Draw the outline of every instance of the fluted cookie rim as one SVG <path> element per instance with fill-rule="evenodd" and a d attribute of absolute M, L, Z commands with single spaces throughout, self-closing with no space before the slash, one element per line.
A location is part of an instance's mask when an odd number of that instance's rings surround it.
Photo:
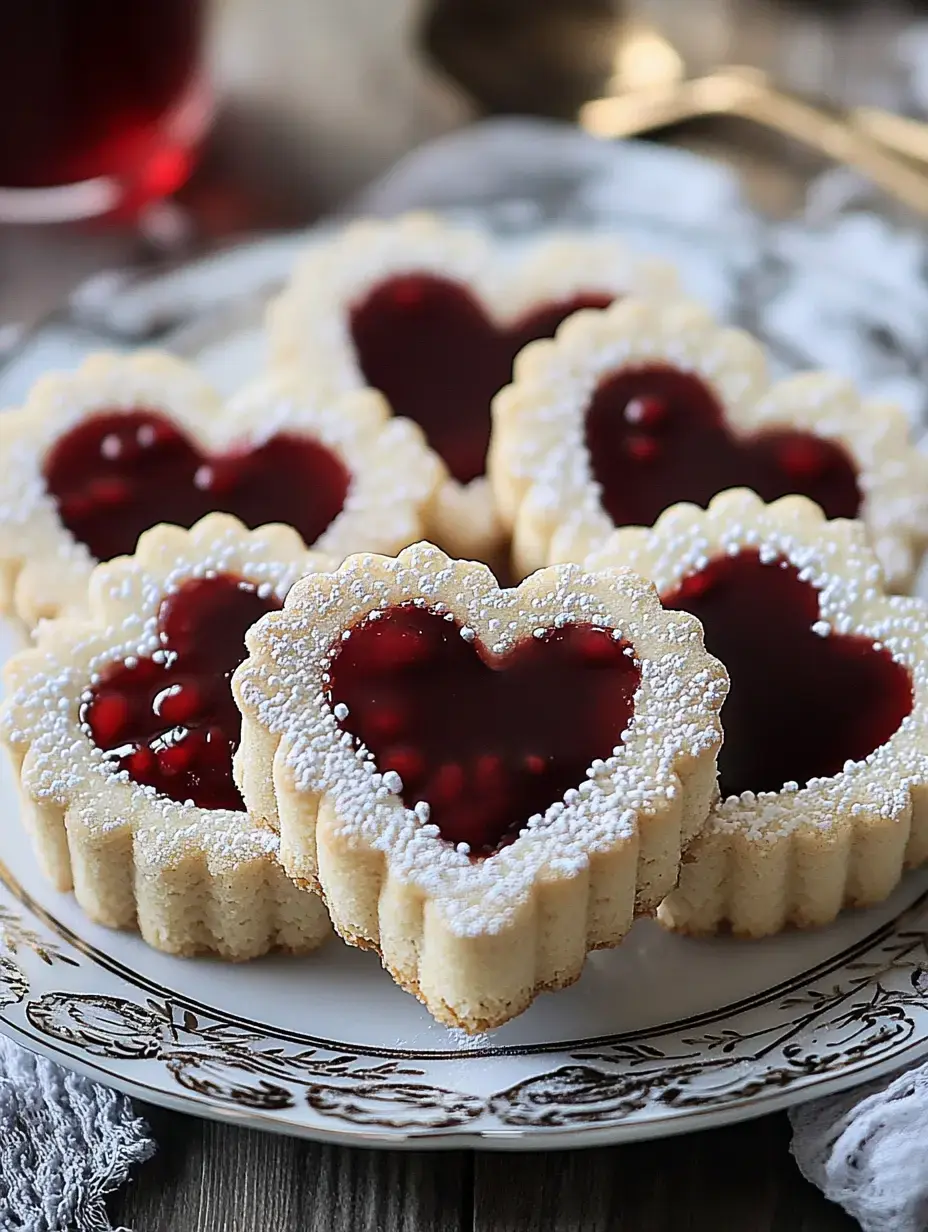
<path fill-rule="evenodd" d="M 891 590 L 909 590 L 928 537 L 928 460 L 910 443 L 908 423 L 901 409 L 889 402 L 864 399 L 850 380 L 828 372 L 805 372 L 770 381 L 763 346 L 744 330 L 719 325 L 704 306 L 677 296 L 660 302 L 625 299 L 602 311 L 582 310 L 563 323 L 553 339 L 531 343 L 517 358 L 513 382 L 496 396 L 493 406 L 494 424 L 488 471 L 499 510 L 513 537 L 513 556 L 519 574 L 561 560 L 583 560 L 604 544 L 616 528 L 601 504 L 601 487 L 594 477 L 584 436 L 585 411 L 600 380 L 630 365 L 658 363 L 701 378 L 719 400 L 732 431 L 747 436 L 772 428 L 806 432 L 844 447 L 854 464 L 862 497 L 859 517 L 865 524 Z"/>
<path fill-rule="evenodd" d="M 344 506 L 314 544 L 305 546 L 338 557 L 363 549 L 394 551 L 422 535 L 422 519 L 440 475 L 416 425 L 394 421 L 383 399 L 373 391 L 360 391 L 338 398 L 314 399 L 289 372 L 277 371 L 254 380 L 224 401 L 193 365 L 159 350 L 121 354 L 101 352 L 89 356 L 75 371 L 46 374 L 35 383 L 21 408 L 5 412 L 0 462 L 0 610 L 11 610 L 30 627 L 42 618 L 82 613 L 90 574 L 97 560 L 64 524 L 43 477 L 44 460 L 58 439 L 98 411 L 156 410 L 208 453 L 236 452 L 261 445 L 277 432 L 301 433 L 319 442 L 344 464 L 350 478 Z"/>
<path fill-rule="evenodd" d="M 789 925 L 808 927 L 832 922 L 845 906 L 864 906 L 885 900 L 908 868 L 928 860 L 928 608 L 922 600 L 886 594 L 877 560 L 859 521 L 827 520 L 819 507 L 804 497 L 791 496 L 766 505 L 752 492 L 738 488 L 716 496 L 705 511 L 685 503 L 667 509 L 652 528 L 621 528 L 587 560 L 589 567 L 635 567 L 650 578 L 664 594 L 711 560 L 746 549 L 789 561 L 819 593 L 821 635 L 853 633 L 872 639 L 905 665 L 913 681 L 913 706 L 892 737 L 861 762 L 848 762 L 837 775 L 785 786 L 780 792 L 751 793 L 717 802 L 704 829 L 687 852 L 679 884 L 659 908 L 658 919 L 673 930 L 705 935 L 726 928 L 742 936 L 757 937 L 776 933 Z"/>
<path fill-rule="evenodd" d="M 328 919 L 320 901 L 295 889 L 278 864 L 278 838 L 244 811 L 201 808 L 189 801 L 180 803 L 105 766 L 103 754 L 81 722 L 82 698 L 102 670 L 158 651 L 157 619 L 163 600 L 190 579 L 231 572 L 283 601 L 291 585 L 308 570 L 332 567 L 331 559 L 308 551 L 294 530 L 277 524 L 250 531 L 230 515 L 209 514 L 189 530 L 162 524 L 142 534 L 135 554 L 98 565 L 91 574 L 87 612 L 84 616 L 40 622 L 33 646 L 13 655 L 3 670 L 7 696 L 0 711 L 0 732 L 20 781 L 24 821 L 45 874 L 60 891 L 74 890 L 79 905 L 91 918 L 110 927 L 138 929 L 148 944 L 174 954 L 214 953 L 234 961 L 255 957 L 272 948 L 311 952 L 331 934 Z M 267 928 L 257 944 L 239 945 L 233 934 L 239 910 L 265 915 Z M 248 903 L 236 902 L 236 885 L 252 882 Z"/>
<path fill-rule="evenodd" d="M 682 852 L 701 827 L 715 791 L 715 760 L 720 740 L 719 714 L 728 678 L 704 649 L 698 621 L 662 609 L 652 586 L 625 570 L 594 575 L 575 565 L 554 566 L 505 591 L 483 564 L 454 560 L 425 542 L 390 558 L 365 554 L 349 558 L 334 574 L 308 576 L 293 589 L 283 610 L 260 620 L 247 637 L 250 655 L 232 678 L 244 725 L 235 772 L 247 806 L 281 834 L 281 860 L 292 877 L 324 894 L 336 929 L 350 943 L 377 950 L 396 982 L 421 998 L 437 1019 L 474 1031 L 498 1025 L 522 1011 L 541 989 L 566 986 L 579 976 L 587 950 L 620 942 L 636 914 L 651 912 L 675 882 Z M 522 640 L 577 618 L 619 631 L 634 649 L 642 672 L 631 725 L 612 755 L 592 762 L 591 775 L 494 855 L 478 862 L 440 837 L 435 826 L 399 800 L 398 791 L 340 728 L 325 691 L 328 665 L 345 632 L 377 610 L 415 602 L 455 619 L 466 640 L 479 640 L 486 655 L 502 655 Z"/>

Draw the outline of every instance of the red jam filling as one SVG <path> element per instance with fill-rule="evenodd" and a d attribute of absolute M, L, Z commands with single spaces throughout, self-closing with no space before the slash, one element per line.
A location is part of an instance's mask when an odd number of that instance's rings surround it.
<path fill-rule="evenodd" d="M 232 776 L 232 757 L 240 737 L 240 717 L 230 689 L 230 676 L 246 656 L 245 633 L 264 614 L 281 606 L 275 598 L 260 598 L 253 584 L 227 574 L 190 580 L 162 603 L 158 619 L 163 662 L 141 657 L 134 666 L 119 663 L 108 670 L 82 706 L 81 720 L 108 762 L 175 801 L 192 801 L 201 808 L 241 810 L 243 805 Z"/>
<path fill-rule="evenodd" d="M 601 487 L 602 505 L 616 525 L 652 525 L 664 508 L 683 500 L 705 507 L 716 493 L 732 487 L 749 487 L 768 502 L 789 494 L 802 494 L 818 502 L 829 518 L 857 516 L 861 502 L 855 467 L 840 445 L 807 433 L 785 430 L 766 430 L 747 437 L 736 437 L 726 423 L 723 410 L 710 388 L 696 376 L 661 364 L 624 369 L 601 380 L 586 413 L 586 439 L 593 475 Z"/>
<path fill-rule="evenodd" d="M 831 633 L 821 637 L 812 627 L 820 620 L 818 594 L 812 584 L 800 580 L 797 569 L 781 559 L 764 564 L 755 550 L 746 550 L 735 556 L 715 558 L 704 570 L 685 579 L 675 591 L 662 597 L 665 607 L 691 612 L 703 623 L 707 649 L 725 664 L 732 682 L 723 710 L 724 743 L 719 757 L 720 785 L 724 797 L 748 791 L 779 791 L 788 781 L 804 786 L 811 778 L 836 775 L 848 760 L 861 760 L 891 738 L 913 706 L 911 679 L 906 668 L 863 636 Z"/>
<path fill-rule="evenodd" d="M 403 779 L 402 800 L 411 809 L 421 800 L 430 804 L 430 820 L 449 843 L 467 843 L 474 855 L 488 855 L 515 838 L 531 816 L 541 813 L 584 780 L 592 760 L 610 756 L 632 718 L 640 672 L 625 642 L 614 640 L 610 631 L 585 624 L 569 625 L 523 641 L 502 658 L 490 657 L 478 642 L 463 639 L 459 624 L 412 605 L 402 605 L 357 625 L 339 648 L 331 668 L 330 700 L 348 706 L 348 716 L 340 723 L 371 751 L 380 772 L 395 771 Z"/>
<path fill-rule="evenodd" d="M 376 285 L 351 312 L 351 330 L 358 360 L 368 384 L 384 392 L 395 412 L 416 421 L 458 482 L 466 483 L 484 473 L 491 426 L 490 406 L 493 396 L 512 379 L 513 359 L 529 341 L 552 336 L 562 320 L 583 307 L 605 308 L 613 297 L 594 293 L 581 293 L 567 300 L 540 305 L 508 327 L 495 324 L 466 287 L 449 279 L 419 272 L 392 277 Z"/>
<path fill-rule="evenodd" d="M 278 521 L 294 527 L 308 544 L 314 543 L 342 509 L 351 477 L 337 456 L 311 438 L 285 433 L 277 434 L 255 449 L 215 456 L 204 455 L 168 418 L 154 411 L 139 409 L 128 412 L 103 412 L 93 415 L 61 437 L 49 451 L 44 466 L 45 481 L 65 526 L 99 561 L 134 552 L 140 533 L 163 521 L 188 528 L 210 511 L 232 513 L 250 528 Z"/>

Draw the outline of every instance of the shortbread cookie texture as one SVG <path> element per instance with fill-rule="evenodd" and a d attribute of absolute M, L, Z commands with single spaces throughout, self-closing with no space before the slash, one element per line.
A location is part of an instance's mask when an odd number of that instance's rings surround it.
<path fill-rule="evenodd" d="M 704 507 L 721 490 L 737 487 L 751 488 L 768 502 L 793 493 L 812 498 L 831 517 L 861 518 L 892 589 L 908 588 L 928 535 L 928 462 L 909 444 L 905 417 L 897 407 L 862 401 L 848 380 L 824 373 L 804 373 L 769 384 L 763 350 L 746 332 L 718 327 L 701 307 L 679 301 L 646 304 L 626 300 L 601 313 L 580 313 L 560 328 L 554 340 L 534 343 L 518 357 L 514 382 L 496 397 L 489 471 L 498 509 L 514 537 L 513 553 L 519 574 L 559 560 L 581 560 L 602 545 L 615 526 L 653 524 L 664 509 L 684 500 Z"/>
<path fill-rule="evenodd" d="M 603 307 L 620 296 L 661 297 L 676 291 L 676 275 L 666 264 L 633 256 L 616 237 L 566 232 L 515 245 L 476 228 L 452 224 L 427 214 L 411 214 L 395 220 L 358 222 L 311 248 L 297 267 L 290 284 L 269 311 L 269 331 L 274 361 L 300 370 L 310 387 L 325 396 L 367 386 L 382 390 L 396 414 L 418 422 L 441 461 L 444 478 L 429 512 L 428 535 L 455 555 L 494 560 L 506 538 L 485 477 L 492 396 L 511 380 L 514 356 L 531 340 L 552 335 L 560 322 L 581 307 Z"/>
<path fill-rule="evenodd" d="M 707 648 L 728 667 L 732 689 L 721 716 L 726 737 L 719 760 L 721 801 L 686 854 L 679 884 L 660 907 L 661 922 L 681 931 L 707 934 L 723 927 L 752 938 L 776 932 L 787 925 L 810 926 L 831 922 L 843 906 L 876 904 L 894 890 L 905 867 L 923 863 L 928 856 L 928 614 L 923 601 L 885 595 L 880 570 L 859 522 L 825 521 L 820 509 L 802 497 L 788 497 L 766 507 L 752 492 L 732 491 L 715 498 L 705 512 L 684 504 L 667 511 L 652 530 L 622 529 L 588 563 L 591 568 L 630 566 L 653 579 L 667 607 L 696 615 L 704 625 Z"/>
<path fill-rule="evenodd" d="M 421 543 L 394 558 L 351 556 L 335 574 L 307 576 L 292 590 L 284 610 L 264 618 L 248 635 L 250 655 L 233 680 L 244 723 L 236 770 L 249 809 L 281 833 L 281 859 L 291 876 L 323 893 L 337 931 L 351 944 L 377 949 L 396 983 L 419 997 L 438 1020 L 473 1031 L 496 1027 L 524 1010 L 540 991 L 564 987 L 579 978 L 588 949 L 619 944 L 637 913 L 652 912 L 676 881 L 681 852 L 698 832 L 712 803 L 726 676 L 705 650 L 698 621 L 662 610 L 652 586 L 626 570 L 589 573 L 574 565 L 541 571 L 515 589 L 502 590 L 484 565 L 451 560 L 435 547 Z"/>
<path fill-rule="evenodd" d="M 212 514 L 188 531 L 164 525 L 142 534 L 136 555 L 97 566 L 91 577 L 88 617 L 40 623 L 36 646 L 13 657 L 7 665 L 2 734 L 20 774 L 23 814 L 44 870 L 59 890 L 74 889 L 79 904 L 92 919 L 115 928 L 138 928 L 150 946 L 181 955 L 210 952 L 229 959 L 249 959 L 275 947 L 302 953 L 316 948 L 331 932 L 321 900 L 298 889 L 279 867 L 277 836 L 246 814 L 232 778 L 232 755 L 241 726 L 228 679 L 245 654 L 244 631 L 265 612 L 280 606 L 296 577 L 331 562 L 307 551 L 294 530 L 274 525 L 250 532 L 228 515 Z"/>
<path fill-rule="evenodd" d="M 211 510 L 234 514 L 251 527 L 277 522 L 295 527 L 306 543 L 340 558 L 359 549 L 393 552 L 422 536 L 422 513 L 440 479 L 439 467 L 414 424 L 392 420 L 384 400 L 372 390 L 317 402 L 283 374 L 253 383 L 225 405 L 190 365 L 154 351 L 129 356 L 99 355 L 89 358 L 76 372 L 42 377 L 21 409 L 6 414 L 0 441 L 0 606 L 13 607 L 26 622 L 81 609 L 93 563 L 133 552 L 141 532 L 164 521 L 188 527 Z"/>

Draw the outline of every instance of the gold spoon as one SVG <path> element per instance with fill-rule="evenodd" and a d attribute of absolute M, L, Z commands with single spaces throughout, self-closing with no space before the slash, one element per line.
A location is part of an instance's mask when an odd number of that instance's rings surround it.
<path fill-rule="evenodd" d="M 641 24 L 629 25 L 616 51 L 614 74 L 608 85 L 611 94 L 584 104 L 579 116 L 580 125 L 592 134 L 605 138 L 628 137 L 700 117 L 727 115 L 749 120 L 795 139 L 836 162 L 855 169 L 904 204 L 923 214 L 928 214 L 928 177 L 895 150 L 910 157 L 928 158 L 928 131 L 916 121 L 907 121 L 875 108 L 858 108 L 849 113 L 836 112 L 775 88 L 761 70 L 738 66 L 725 66 L 697 79 L 684 77 L 684 63 L 676 51 L 654 28 Z"/>

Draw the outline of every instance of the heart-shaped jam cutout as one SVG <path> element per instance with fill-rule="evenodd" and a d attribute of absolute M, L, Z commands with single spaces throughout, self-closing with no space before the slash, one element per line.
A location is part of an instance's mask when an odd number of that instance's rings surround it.
<path fill-rule="evenodd" d="M 65 526 L 99 561 L 134 552 L 140 533 L 163 521 L 188 528 L 208 513 L 216 511 L 236 515 L 250 529 L 277 521 L 294 527 L 308 545 L 314 543 L 343 508 L 350 481 L 349 472 L 335 455 L 312 438 L 280 432 L 256 448 L 214 456 L 204 454 L 166 416 L 142 408 L 129 412 L 99 412 L 59 438 L 46 457 L 43 476 Z"/>
<path fill-rule="evenodd" d="M 117 664 L 105 671 L 82 705 L 81 721 L 110 764 L 174 800 L 193 803 L 206 809 L 244 808 L 232 776 L 232 757 L 240 738 L 240 716 L 231 693 L 230 677 L 246 656 L 245 633 L 262 615 L 281 606 L 277 599 L 260 597 L 254 585 L 229 574 L 189 580 L 162 602 L 158 618 L 161 646 L 158 658 L 141 658 L 129 664 Z"/>
<path fill-rule="evenodd" d="M 411 809 L 424 800 L 429 806 L 429 819 L 449 843 L 467 843 L 473 855 L 489 855 L 517 835 L 531 816 L 541 813 L 584 780 L 593 759 L 609 757 L 632 719 L 640 672 L 626 642 L 614 639 L 610 631 L 586 624 L 566 625 L 519 643 L 503 657 L 491 656 L 459 623 L 413 605 L 400 605 L 355 626 L 338 650 L 330 670 L 330 699 L 343 727 L 371 751 L 381 772 L 395 771 L 402 779 L 402 800 Z"/>
<path fill-rule="evenodd" d="M 780 429 L 762 431 L 748 437 L 737 437 L 727 425 L 722 407 L 709 387 L 696 376 L 662 364 L 626 368 L 601 380 L 586 412 L 585 433 L 593 476 L 601 487 L 601 504 L 616 525 L 652 525 L 663 510 L 682 500 L 706 507 L 715 494 L 732 487 L 749 487 L 768 502 L 790 494 L 806 495 L 820 505 L 828 517 L 856 518 L 862 502 L 855 467 L 841 446 L 808 433 Z"/>
<path fill-rule="evenodd" d="M 495 394 L 512 379 L 513 362 L 519 351 L 531 341 L 552 336 L 563 320 L 582 307 L 606 308 L 612 300 L 611 296 L 590 292 L 538 306 L 507 327 L 493 322 L 467 287 L 455 281 L 425 273 L 409 273 L 380 282 L 351 310 L 350 327 L 358 361 L 367 383 L 385 394 L 395 413 L 416 421 L 455 479 L 464 484 L 484 474 L 491 427 L 490 403 Z"/>
<path fill-rule="evenodd" d="M 724 743 L 719 757 L 720 785 L 723 797 L 749 791 L 778 791 L 789 781 L 804 786 L 810 779 L 838 774 L 848 760 L 862 760 L 890 738 L 913 707 L 912 683 L 907 669 L 863 636 L 839 634 L 820 628 L 819 595 L 811 583 L 800 580 L 798 569 L 784 560 L 763 561 L 755 550 L 745 550 L 736 555 L 717 558 L 662 598 L 665 606 L 695 614 L 704 626 L 707 650 L 726 665 L 732 684 L 722 712 Z"/>

